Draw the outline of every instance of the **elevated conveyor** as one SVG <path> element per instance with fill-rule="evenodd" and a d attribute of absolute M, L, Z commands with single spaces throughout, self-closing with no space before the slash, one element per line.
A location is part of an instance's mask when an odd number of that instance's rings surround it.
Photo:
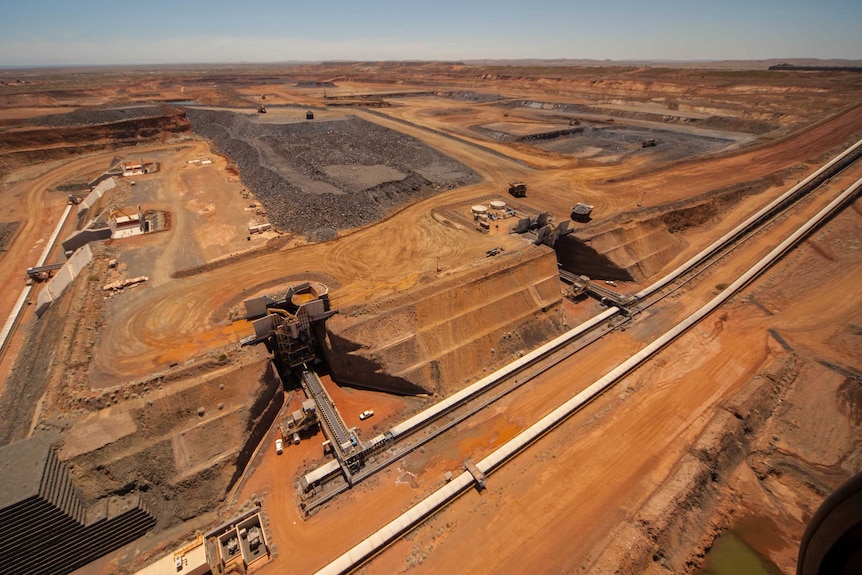
<path fill-rule="evenodd" d="M 584 292 L 593 296 L 602 301 L 607 301 L 622 307 L 628 306 L 636 302 L 636 298 L 632 296 L 621 294 L 592 281 L 586 276 L 579 276 L 561 269 L 559 271 L 561 279 L 572 286 L 574 295 L 579 295 Z"/>
<path fill-rule="evenodd" d="M 300 380 L 308 397 L 314 400 L 322 429 L 333 447 L 334 454 L 348 484 L 353 485 L 353 474 L 361 466 L 365 452 L 359 441 L 347 427 L 316 373 L 304 365 Z"/>
<path fill-rule="evenodd" d="M 343 453 L 352 451 L 352 447 L 349 432 L 346 426 L 324 388 L 322 383 L 316 373 L 310 369 L 304 369 L 301 375 L 303 386 L 310 398 L 314 400 L 324 428 L 325 433 L 334 446 Z"/>

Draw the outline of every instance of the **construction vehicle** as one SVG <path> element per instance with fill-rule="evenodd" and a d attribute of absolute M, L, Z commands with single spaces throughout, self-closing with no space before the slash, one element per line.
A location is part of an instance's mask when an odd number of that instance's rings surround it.
<path fill-rule="evenodd" d="M 297 434 L 317 424 L 318 420 L 315 402 L 309 399 L 303 402 L 301 409 L 293 412 L 287 416 L 286 421 L 288 429 L 288 433 L 292 433 L 298 438 Z"/>
<path fill-rule="evenodd" d="M 28 278 L 36 282 L 46 281 L 52 277 L 53 272 L 59 269 L 63 266 L 63 263 L 58 263 L 56 264 L 52 264 L 41 266 L 27 268 L 27 274 Z"/>
<path fill-rule="evenodd" d="M 571 215 L 571 219 L 580 222 L 588 222 L 591 218 L 591 213 L 594 206 L 578 202 L 573 208 Z"/>
<path fill-rule="evenodd" d="M 263 114 L 267 113 L 266 107 L 262 105 L 258 107 L 257 112 L 261 114 Z"/>
<path fill-rule="evenodd" d="M 66 202 L 70 205 L 75 205 L 80 204 L 83 200 L 88 194 L 69 194 Z"/>
<path fill-rule="evenodd" d="M 525 183 L 521 182 L 510 182 L 508 191 L 512 196 L 517 197 L 525 197 L 526 195 L 527 187 Z"/>
<path fill-rule="evenodd" d="M 656 140 L 651 138 L 649 139 L 644 139 L 641 144 L 643 148 L 656 146 Z"/>
<path fill-rule="evenodd" d="M 114 219 L 121 216 L 126 218 L 130 220 L 134 218 L 121 208 L 117 208 L 112 210 L 109 214 L 109 219 Z"/>

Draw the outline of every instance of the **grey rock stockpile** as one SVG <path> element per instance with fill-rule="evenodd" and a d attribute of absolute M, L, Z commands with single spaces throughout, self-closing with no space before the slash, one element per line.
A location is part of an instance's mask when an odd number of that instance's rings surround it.
<path fill-rule="evenodd" d="M 244 184 L 252 190 L 265 209 L 271 222 L 284 231 L 300 231 L 314 241 L 330 239 L 338 229 L 347 229 L 380 221 L 391 208 L 446 190 L 481 181 L 480 176 L 464 165 L 415 139 L 353 116 L 332 121 L 277 124 L 257 122 L 255 117 L 230 112 L 189 109 L 188 114 L 194 132 L 212 141 L 219 151 L 236 164 Z"/>

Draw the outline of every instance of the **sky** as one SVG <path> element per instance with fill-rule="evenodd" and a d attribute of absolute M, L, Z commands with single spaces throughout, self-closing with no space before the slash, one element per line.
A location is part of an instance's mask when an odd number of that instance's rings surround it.
<path fill-rule="evenodd" d="M 122 2 L 90 0 L 0 0 L 0 66 L 316 61 L 327 60 L 458 60 L 544 58 L 635 60 L 700 60 L 808 58 L 862 59 L 862 0 L 589 0 L 499 0 L 495 1 L 451 0 L 328 0 L 324 2 L 208 0 Z"/>

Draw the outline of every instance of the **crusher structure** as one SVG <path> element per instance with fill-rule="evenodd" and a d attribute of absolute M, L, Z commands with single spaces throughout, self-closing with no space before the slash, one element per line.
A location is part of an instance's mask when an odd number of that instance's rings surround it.
<path fill-rule="evenodd" d="M 323 324 L 326 319 L 338 312 L 332 308 L 327 286 L 317 282 L 305 282 L 289 288 L 286 292 L 275 297 L 263 296 L 244 301 L 248 319 L 258 318 L 253 321 L 255 334 L 243 340 L 244 346 L 265 341 L 278 364 L 295 375 L 309 400 L 313 401 L 314 408 L 304 403 L 305 416 L 299 413 L 299 419 L 304 420 L 313 413 L 327 439 L 324 446 L 329 446 L 347 480 L 362 464 L 364 449 L 353 429 L 347 426 L 312 366 L 316 359 L 320 341 L 324 338 Z"/>
<path fill-rule="evenodd" d="M 252 319 L 255 333 L 242 341 L 243 346 L 265 342 L 279 363 L 286 368 L 295 369 L 307 363 L 313 362 L 316 357 L 317 341 L 321 336 L 315 333 L 325 320 L 335 314 L 337 310 L 332 309 L 327 287 L 323 283 L 313 282 L 305 282 L 289 288 L 285 293 L 273 298 L 266 295 L 244 301 L 247 319 Z"/>

